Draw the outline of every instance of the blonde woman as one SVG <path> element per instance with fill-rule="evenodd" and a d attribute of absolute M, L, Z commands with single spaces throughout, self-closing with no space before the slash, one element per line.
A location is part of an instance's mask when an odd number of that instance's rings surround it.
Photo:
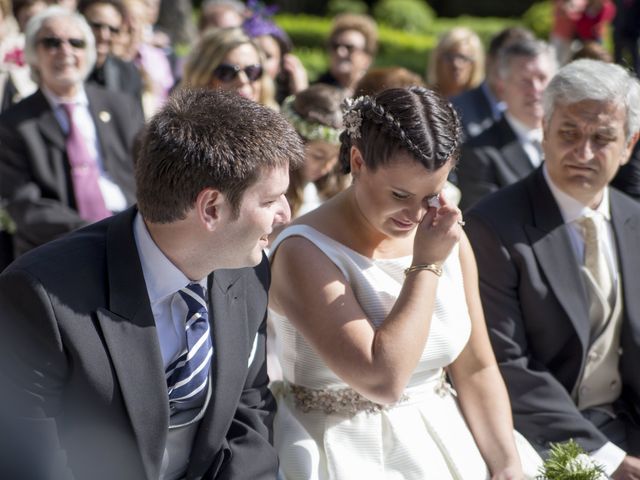
<path fill-rule="evenodd" d="M 483 81 L 485 74 L 485 56 L 482 44 L 476 33 L 465 27 L 455 27 L 441 36 L 437 45 L 430 56 L 427 74 L 427 83 L 444 97 L 449 98 L 476 87 Z"/>
<path fill-rule="evenodd" d="M 278 108 L 274 98 L 273 83 L 264 70 L 264 56 L 258 45 L 239 28 L 232 28 L 222 29 L 214 28 L 205 32 L 193 49 L 185 65 L 184 74 L 180 86 L 184 88 L 207 88 L 220 89 L 226 91 L 234 91 L 240 95 L 262 104 L 275 108 Z"/>

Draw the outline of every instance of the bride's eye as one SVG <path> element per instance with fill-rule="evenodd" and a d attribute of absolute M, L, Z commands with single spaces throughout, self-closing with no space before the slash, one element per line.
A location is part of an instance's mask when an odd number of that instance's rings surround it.
<path fill-rule="evenodd" d="M 397 199 L 402 200 L 409 198 L 410 195 L 405 193 L 395 192 L 397 191 L 392 191 L 392 196 Z"/>

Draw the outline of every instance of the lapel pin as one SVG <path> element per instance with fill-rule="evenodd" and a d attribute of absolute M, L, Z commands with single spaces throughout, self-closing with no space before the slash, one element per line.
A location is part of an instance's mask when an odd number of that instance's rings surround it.
<path fill-rule="evenodd" d="M 99 112 L 99 118 L 103 123 L 107 123 L 110 122 L 111 118 L 111 114 L 107 111 L 103 111 L 105 110 Z"/>

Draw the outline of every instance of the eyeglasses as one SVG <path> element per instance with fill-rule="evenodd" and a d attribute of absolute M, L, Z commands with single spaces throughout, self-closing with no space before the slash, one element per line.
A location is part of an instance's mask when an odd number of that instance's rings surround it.
<path fill-rule="evenodd" d="M 233 81 L 238 76 L 240 72 L 244 72 L 249 81 L 253 82 L 259 79 L 263 74 L 263 69 L 262 65 L 258 64 L 249 65 L 243 68 L 237 65 L 231 64 L 220 64 L 213 72 L 214 77 L 223 82 L 226 83 Z"/>
<path fill-rule="evenodd" d="M 84 39 L 76 38 L 72 38 L 64 39 L 57 37 L 44 37 L 36 41 L 44 47 L 44 48 L 50 50 L 57 49 L 61 48 L 62 44 L 66 43 L 75 49 L 84 49 L 86 46 L 86 42 Z"/>
<path fill-rule="evenodd" d="M 109 25 L 104 23 L 94 22 L 89 22 L 90 25 L 93 29 L 101 31 L 104 29 L 109 29 L 110 33 L 116 35 L 120 33 L 120 28 Z"/>
<path fill-rule="evenodd" d="M 350 55 L 357 51 L 361 51 L 365 48 L 356 46 L 356 45 L 338 42 L 331 42 L 330 45 L 329 45 L 332 51 L 336 52 L 341 48 L 346 50 L 349 55 Z"/>

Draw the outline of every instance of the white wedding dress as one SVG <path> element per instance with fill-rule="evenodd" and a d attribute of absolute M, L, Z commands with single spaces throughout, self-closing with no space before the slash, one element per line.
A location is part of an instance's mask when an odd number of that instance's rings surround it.
<path fill-rule="evenodd" d="M 423 354 L 407 386 L 403 399 L 395 405 L 382 408 L 358 395 L 333 373 L 285 317 L 270 310 L 270 319 L 275 330 L 275 352 L 281 364 L 283 381 L 275 383 L 273 389 L 279 404 L 274 426 L 274 439 L 280 458 L 281 476 L 287 480 L 328 480 L 359 479 L 376 480 L 413 479 L 417 480 L 434 479 L 484 480 L 489 478 L 489 472 L 458 407 L 453 389 L 445 382 L 443 369 L 459 355 L 469 339 L 471 326 L 464 293 L 457 246 L 443 265 L 443 274 L 438 283 L 436 299 L 429 335 Z M 364 312 L 375 327 L 381 325 L 397 298 L 404 278 L 403 270 L 410 265 L 411 256 L 394 259 L 369 259 L 306 225 L 294 225 L 284 230 L 271 247 L 272 256 L 281 241 L 290 236 L 301 236 L 313 242 L 340 270 L 351 286 Z M 516 433 L 517 444 L 526 470 L 531 477 L 535 476 L 540 459 L 530 445 Z"/>

